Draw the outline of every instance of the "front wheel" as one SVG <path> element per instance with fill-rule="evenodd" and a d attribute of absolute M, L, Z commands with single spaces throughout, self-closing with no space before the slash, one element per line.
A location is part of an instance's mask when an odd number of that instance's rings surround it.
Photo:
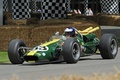
<path fill-rule="evenodd" d="M 99 46 L 100 50 L 100 53 L 103 59 L 114 59 L 116 57 L 118 50 L 118 42 L 116 36 L 113 34 L 104 34 L 101 38 Z"/>
<path fill-rule="evenodd" d="M 68 38 L 64 43 L 63 47 L 63 51 L 62 55 L 63 53 L 63 57 L 65 61 L 65 62 L 70 63 L 77 63 L 79 61 L 80 57 L 80 51 L 81 53 L 80 48 L 80 46 L 78 42 L 75 38 Z"/>
<path fill-rule="evenodd" d="M 26 46 L 24 42 L 23 41 L 18 39 L 16 39 L 12 40 L 9 44 L 8 49 L 8 55 L 9 59 L 12 64 L 21 64 L 25 61 L 21 58 L 23 57 L 23 53 L 19 51 L 20 46 L 21 47 L 25 47 Z"/>

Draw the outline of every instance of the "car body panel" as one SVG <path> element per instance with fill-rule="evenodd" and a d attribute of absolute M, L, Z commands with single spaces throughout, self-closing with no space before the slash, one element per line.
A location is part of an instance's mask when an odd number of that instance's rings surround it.
<path fill-rule="evenodd" d="M 40 45 L 33 47 L 32 50 L 31 50 L 27 52 L 23 55 L 23 59 L 26 61 L 35 61 L 50 60 L 48 61 L 54 60 L 58 60 L 60 56 L 61 55 L 65 53 L 62 53 L 62 47 L 64 44 L 64 42 L 66 39 L 64 35 L 64 33 L 61 35 L 59 35 L 55 36 L 57 35 L 52 36 L 51 40 Z M 99 43 L 99 40 L 94 33 L 91 33 L 99 29 L 98 27 L 94 28 L 94 30 L 91 26 L 90 28 L 88 28 L 82 31 L 74 29 L 76 30 L 76 32 L 77 36 L 75 37 L 77 40 L 80 46 L 81 54 L 81 56 L 84 56 L 86 54 L 91 54 L 95 52 L 96 48 L 96 47 Z M 80 34 L 83 32 L 84 32 L 84 34 Z"/>

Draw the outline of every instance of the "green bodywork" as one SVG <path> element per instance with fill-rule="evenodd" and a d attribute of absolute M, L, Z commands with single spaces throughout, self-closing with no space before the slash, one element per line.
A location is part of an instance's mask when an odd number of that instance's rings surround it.
<path fill-rule="evenodd" d="M 35 47 L 31 50 L 25 53 L 23 57 L 24 60 L 27 61 L 37 61 L 48 60 L 50 61 L 59 59 L 59 57 L 63 54 L 65 53 L 62 53 L 62 46 L 64 45 L 65 37 L 64 35 L 59 35 L 57 36 L 52 36 L 55 38 L 53 38 L 49 41 L 43 44 L 39 45 Z M 99 44 L 99 40 L 94 33 L 91 33 L 86 35 L 82 35 L 78 33 L 77 32 L 77 36 L 73 38 L 76 38 L 79 43 L 81 47 L 81 56 L 83 56 L 87 54 L 91 54 L 95 52 L 98 44 Z"/>

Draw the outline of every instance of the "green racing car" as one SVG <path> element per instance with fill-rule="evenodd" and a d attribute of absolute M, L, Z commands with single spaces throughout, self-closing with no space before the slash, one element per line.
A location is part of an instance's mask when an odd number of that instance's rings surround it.
<path fill-rule="evenodd" d="M 113 34 L 103 34 L 101 38 L 102 39 L 97 38 L 95 34 L 93 32 L 99 29 L 99 27 L 93 28 L 94 27 L 90 27 L 86 29 L 81 31 L 82 30 L 77 30 L 76 28 L 72 27 L 68 27 L 68 29 L 67 27 L 62 35 L 61 35 L 57 32 L 46 42 L 40 45 L 38 45 L 34 47 L 27 47 L 25 43 L 22 40 L 18 39 L 14 39 L 9 43 L 8 50 L 8 55 L 9 59 L 12 64 L 21 64 L 25 61 L 29 62 L 30 61 L 40 62 L 43 61 L 52 61 L 63 60 L 67 63 L 77 63 L 80 59 L 80 57 L 82 57 L 95 54 L 98 49 L 100 53 L 100 54 L 103 59 L 114 59 L 116 56 L 118 52 L 118 43 L 115 35 Z"/>

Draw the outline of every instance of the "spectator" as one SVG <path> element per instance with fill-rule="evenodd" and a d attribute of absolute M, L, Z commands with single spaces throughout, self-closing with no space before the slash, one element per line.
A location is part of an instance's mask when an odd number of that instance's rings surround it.
<path fill-rule="evenodd" d="M 78 14 L 82 14 L 79 8 L 78 10 Z"/>
<path fill-rule="evenodd" d="M 93 16 L 93 13 L 90 7 L 89 10 L 87 7 L 86 10 L 85 15 L 88 16 Z"/>
<path fill-rule="evenodd" d="M 93 10 L 92 12 L 91 8 L 89 8 L 89 16 L 93 16 Z"/>
<path fill-rule="evenodd" d="M 90 9 L 86 8 L 85 13 L 86 16 L 89 16 L 89 10 Z"/>
<path fill-rule="evenodd" d="M 74 9 L 74 13 L 77 14 L 78 14 L 77 10 Z"/>

